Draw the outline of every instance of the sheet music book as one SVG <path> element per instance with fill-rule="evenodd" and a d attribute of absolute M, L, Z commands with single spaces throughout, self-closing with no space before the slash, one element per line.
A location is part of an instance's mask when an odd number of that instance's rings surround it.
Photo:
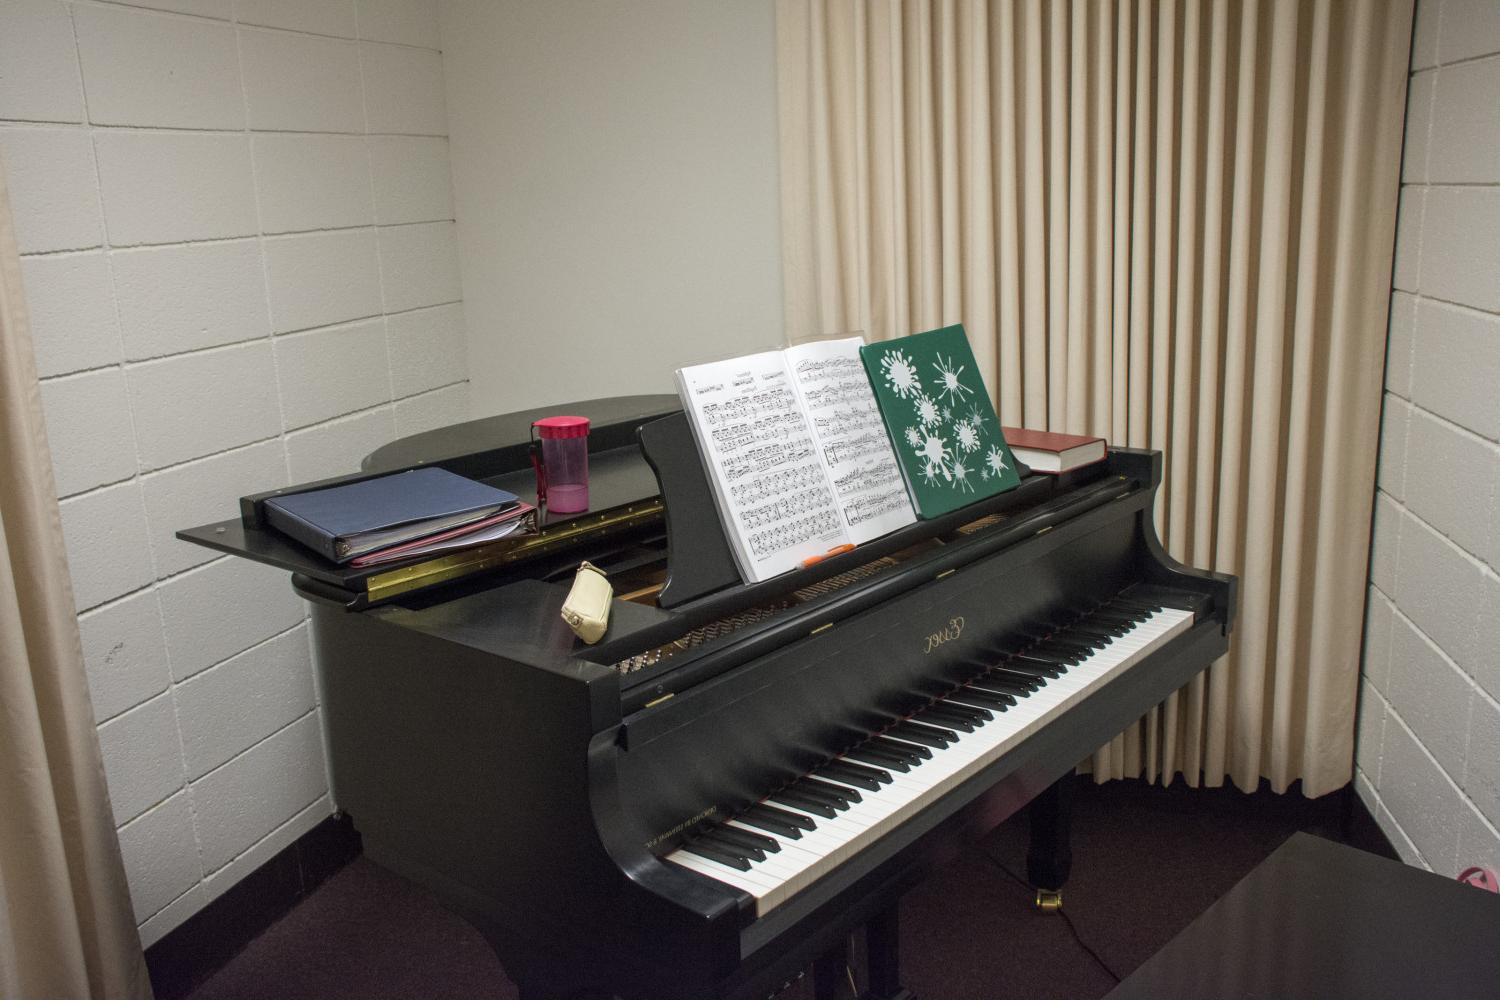
<path fill-rule="evenodd" d="M 916 521 L 905 484 L 859 354 L 861 337 L 807 344 L 683 369 L 677 371 L 678 386 L 741 576 L 755 583 L 795 568 L 838 547 L 865 542 Z"/>

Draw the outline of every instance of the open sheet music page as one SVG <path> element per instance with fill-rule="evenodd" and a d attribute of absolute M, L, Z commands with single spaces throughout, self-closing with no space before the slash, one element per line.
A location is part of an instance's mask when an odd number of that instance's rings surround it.
<path fill-rule="evenodd" d="M 800 566 L 803 560 L 849 542 L 824 467 L 781 352 L 775 351 L 680 369 L 677 373 L 679 389 L 722 515 L 726 535 L 745 581 L 755 583 Z"/>
<path fill-rule="evenodd" d="M 853 544 L 859 544 L 915 522 L 916 515 L 859 352 L 861 337 L 796 345 L 783 352 L 828 473 L 845 530 Z"/>

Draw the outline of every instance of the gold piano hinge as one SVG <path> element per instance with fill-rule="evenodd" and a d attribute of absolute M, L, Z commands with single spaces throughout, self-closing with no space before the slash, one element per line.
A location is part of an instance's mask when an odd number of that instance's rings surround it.
<path fill-rule="evenodd" d="M 942 579 L 956 572 L 956 567 L 939 572 L 934 579 Z"/>
<path fill-rule="evenodd" d="M 569 542 L 596 534 L 606 534 L 646 522 L 660 515 L 664 508 L 660 499 L 631 505 L 578 519 L 551 529 L 544 528 L 536 535 L 520 538 L 508 538 L 368 577 L 365 584 L 370 601 L 382 600 L 424 587 L 465 576 L 559 548 Z"/>
<path fill-rule="evenodd" d="M 666 701 L 674 697 L 676 692 L 669 692 L 653 700 L 646 703 L 644 707 L 647 708 L 653 707 Z"/>
<path fill-rule="evenodd" d="M 810 636 L 814 636 L 833 627 L 835 623 L 833 622 L 829 622 L 815 628 L 810 632 Z"/>
<path fill-rule="evenodd" d="M 1035 534 L 1039 535 L 1052 531 L 1054 526 L 1048 525 L 1037 530 Z"/>

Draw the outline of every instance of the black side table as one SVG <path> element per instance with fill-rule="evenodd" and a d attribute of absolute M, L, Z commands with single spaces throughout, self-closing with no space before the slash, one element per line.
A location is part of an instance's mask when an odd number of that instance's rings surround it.
<path fill-rule="evenodd" d="M 1297 833 L 1106 997 L 1111 1000 L 1416 1000 L 1441 997 L 1456 1000 L 1500 997 L 1500 897 L 1442 877 L 1303 833 Z"/>

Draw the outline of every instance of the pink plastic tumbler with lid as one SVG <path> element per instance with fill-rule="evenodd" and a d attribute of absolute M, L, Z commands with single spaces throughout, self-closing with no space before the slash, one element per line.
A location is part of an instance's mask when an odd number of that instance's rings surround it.
<path fill-rule="evenodd" d="M 533 422 L 533 433 L 541 439 L 541 460 L 536 466 L 539 504 L 551 512 L 564 513 L 582 512 L 589 508 L 588 485 L 588 456 L 587 443 L 590 424 L 588 418 L 573 416 L 552 416 Z"/>

